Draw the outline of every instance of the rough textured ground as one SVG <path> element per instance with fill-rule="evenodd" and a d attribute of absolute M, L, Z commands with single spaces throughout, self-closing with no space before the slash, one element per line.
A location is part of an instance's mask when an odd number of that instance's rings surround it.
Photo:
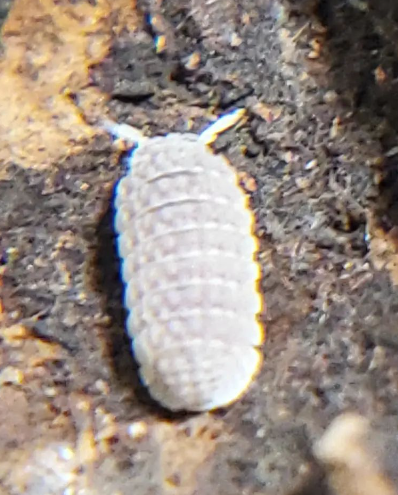
<path fill-rule="evenodd" d="M 384 495 L 397 491 L 396 439 L 398 402 L 397 266 L 397 121 L 398 13 L 394 1 L 309 1 L 219 0 L 219 8 L 210 18 L 196 0 L 139 3 L 136 11 L 131 2 L 50 1 L 15 0 L 2 31 L 3 54 L 0 69 L 0 254 L 1 347 L 0 352 L 0 494 L 154 494 L 230 494 L 346 493 L 347 480 L 359 480 L 349 493 L 368 494 L 370 485 Z M 106 114 L 141 127 L 149 134 L 200 128 L 214 115 L 239 105 L 249 109 L 246 123 L 220 137 L 214 148 L 225 153 L 240 173 L 256 214 L 266 305 L 267 338 L 263 371 L 246 397 L 225 411 L 195 416 L 169 417 L 152 403 L 140 387 L 124 331 L 118 266 L 113 245 L 112 188 L 122 173 L 118 152 L 94 125 Z M 339 434 L 360 456 L 360 466 L 352 464 L 349 449 L 335 459 L 333 444 L 319 450 L 319 440 L 333 418 L 348 410 L 366 416 L 372 427 L 358 418 Z M 369 445 L 361 440 L 373 426 L 375 439 Z M 361 473 L 374 473 L 371 485 Z"/>

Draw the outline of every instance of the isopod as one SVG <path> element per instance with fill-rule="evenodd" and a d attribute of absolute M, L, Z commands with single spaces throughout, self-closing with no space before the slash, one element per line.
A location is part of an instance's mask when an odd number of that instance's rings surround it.
<path fill-rule="evenodd" d="M 262 362 L 261 345 L 264 339 L 263 328 L 256 318 L 263 305 L 258 286 L 260 269 L 255 257 L 258 247 L 254 232 L 254 217 L 249 208 L 247 197 L 238 185 L 237 175 L 224 156 L 212 153 L 210 145 L 219 134 L 242 118 L 243 110 L 237 110 L 222 117 L 200 134 L 176 133 L 146 139 L 139 130 L 124 124 L 105 123 L 104 127 L 115 136 L 132 142 L 135 146 L 128 158 L 128 170 L 115 189 L 115 226 L 118 249 L 122 265 L 121 273 L 125 288 L 125 305 L 129 313 L 126 324 L 142 381 L 156 401 L 169 410 L 206 411 L 229 405 L 243 395 L 258 372 Z"/>

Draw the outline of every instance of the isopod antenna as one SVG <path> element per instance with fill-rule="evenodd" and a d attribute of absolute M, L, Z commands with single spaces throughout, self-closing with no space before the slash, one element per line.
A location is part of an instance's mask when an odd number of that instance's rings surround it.
<path fill-rule="evenodd" d="M 127 124 L 118 124 L 110 120 L 105 120 L 100 123 L 100 128 L 106 131 L 116 138 L 122 139 L 134 145 L 139 145 L 145 141 L 149 139 L 138 129 Z"/>

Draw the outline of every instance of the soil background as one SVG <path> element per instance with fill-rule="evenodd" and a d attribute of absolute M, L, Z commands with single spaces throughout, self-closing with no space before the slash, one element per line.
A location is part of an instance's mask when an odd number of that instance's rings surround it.
<path fill-rule="evenodd" d="M 2 57 L 0 65 L 0 306 L 0 494 L 201 494 L 396 493 L 397 483 L 398 369 L 398 217 L 397 168 L 398 146 L 398 8 L 393 0 L 231 1 L 172 0 L 132 2 L 15 0 L 0 2 Z M 250 199 L 255 214 L 266 311 L 262 317 L 267 331 L 262 372 L 245 397 L 227 409 L 200 415 L 170 415 L 153 403 L 139 383 L 124 324 L 121 285 L 113 231 L 113 187 L 124 172 L 124 152 L 99 127 L 105 117 L 137 126 L 149 135 L 199 130 L 221 113 L 238 107 L 247 108 L 246 121 L 219 137 L 213 148 L 229 157 Z M 336 435 L 332 470 L 318 448 L 331 421 L 347 411 L 354 414 L 350 428 Z M 361 462 L 350 464 L 350 448 Z M 343 469 L 336 482 L 336 466 Z"/>

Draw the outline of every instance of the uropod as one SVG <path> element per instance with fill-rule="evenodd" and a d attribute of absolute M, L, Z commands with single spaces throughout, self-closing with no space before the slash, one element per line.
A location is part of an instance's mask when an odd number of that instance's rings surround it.
<path fill-rule="evenodd" d="M 172 133 L 147 139 L 139 130 L 125 124 L 105 123 L 104 128 L 115 136 L 131 142 L 135 146 L 128 158 L 128 170 L 115 189 L 115 227 L 123 281 L 125 285 L 124 299 L 128 314 L 126 325 L 142 380 L 152 397 L 163 406 L 173 411 L 207 411 L 228 405 L 243 395 L 259 370 L 262 362 L 261 345 L 264 339 L 264 332 L 256 317 L 263 307 L 258 285 L 261 270 L 255 259 L 258 247 L 254 232 L 254 216 L 250 210 L 247 197 L 238 184 L 237 174 L 223 155 L 213 153 L 209 146 L 220 133 L 236 124 L 243 116 L 244 110 L 236 110 L 219 119 L 198 135 L 190 133 Z"/>

